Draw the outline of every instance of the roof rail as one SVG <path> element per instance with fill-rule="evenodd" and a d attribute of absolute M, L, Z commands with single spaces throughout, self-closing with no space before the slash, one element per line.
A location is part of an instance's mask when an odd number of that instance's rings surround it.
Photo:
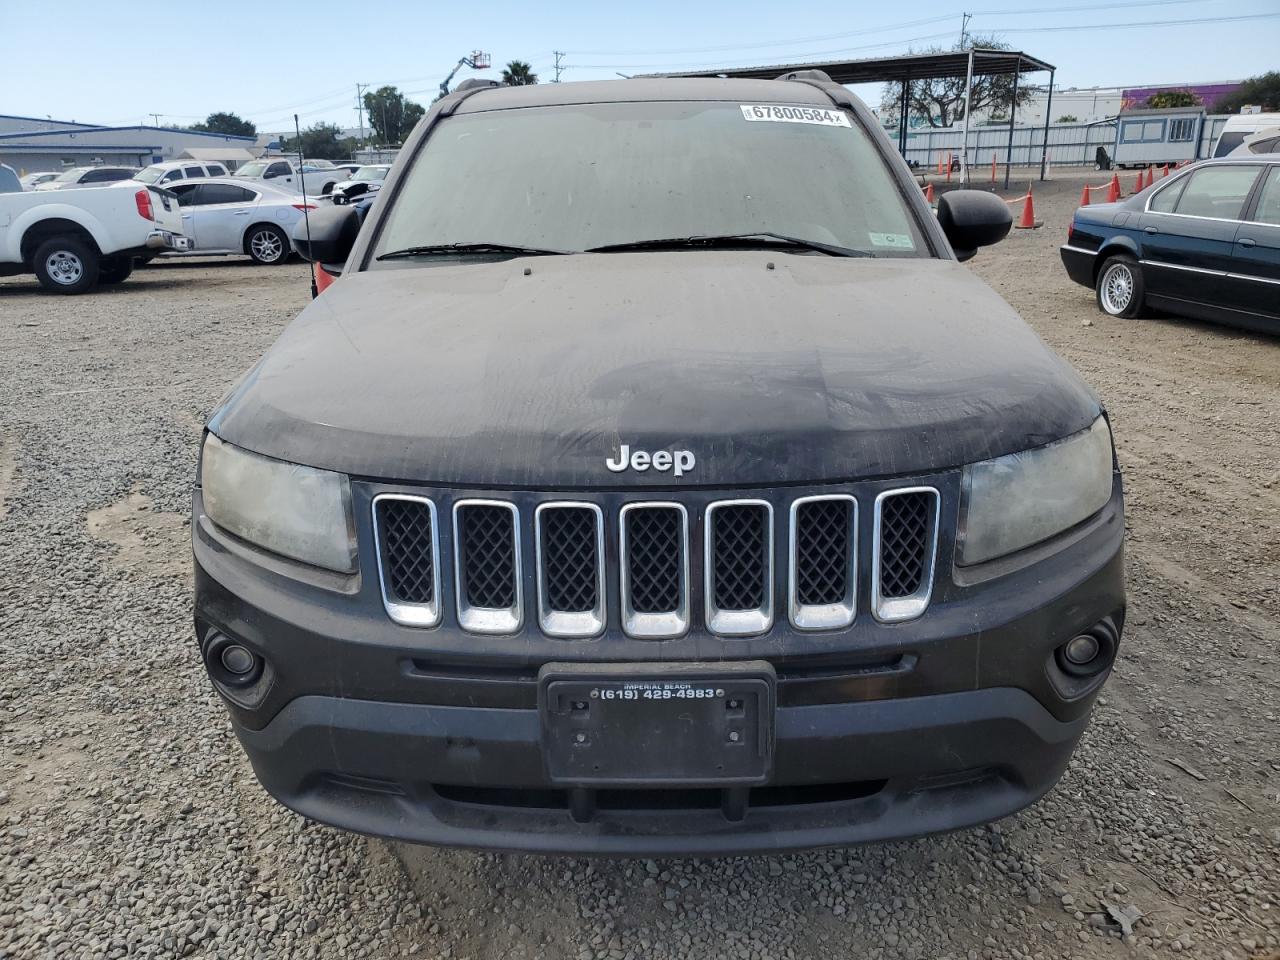
<path fill-rule="evenodd" d="M 774 79 L 785 81 L 804 81 L 828 83 L 832 82 L 831 78 L 825 71 L 813 69 L 792 71 L 778 76 Z"/>

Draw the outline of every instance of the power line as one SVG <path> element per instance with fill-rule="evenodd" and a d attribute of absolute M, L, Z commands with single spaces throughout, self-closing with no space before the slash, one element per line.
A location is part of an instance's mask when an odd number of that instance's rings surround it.
<path fill-rule="evenodd" d="M 879 33 L 942 22 L 952 19 L 951 15 L 943 17 L 936 17 L 841 33 L 805 37 L 754 43 L 734 44 L 693 48 L 676 48 L 661 50 L 638 50 L 634 49 L 593 51 L 574 50 L 567 53 L 576 56 L 630 56 L 634 55 L 657 56 L 756 49 L 814 42 L 823 42 L 850 37 Z M 1194 0 L 1179 0 L 1179 2 L 1194 2 Z"/>
<path fill-rule="evenodd" d="M 730 44 L 713 46 L 660 49 L 584 50 L 567 51 L 574 56 L 659 56 L 759 49 L 844 39 L 945 22 L 953 20 L 955 13 L 933 17 L 868 28 L 847 32 L 751 43 Z M 1121 0 L 1111 3 L 1072 4 L 1038 9 L 978 10 L 961 15 L 967 17 L 1008 14 L 1013 15 L 1030 15 L 1047 13 L 1078 12 L 1100 9 L 1116 9 L 1210 2 L 1210 0 Z"/>
<path fill-rule="evenodd" d="M 1081 30 L 1098 30 L 1218 24 L 1276 18 L 1280 16 L 1279 12 L 1236 16 L 1157 21 L 1139 21 L 1123 23 L 1104 23 L 1081 25 L 1065 25 L 1001 29 L 992 32 L 1008 33 L 1063 32 Z"/>
<path fill-rule="evenodd" d="M 1033 15 L 1049 13 L 1076 12 L 1085 12 L 1091 10 L 1163 6 L 1179 4 L 1206 2 L 1208 0 L 1126 0 L 1126 2 L 1108 3 L 1075 4 L 1056 7 L 1003 9 L 999 10 L 980 10 L 971 12 L 973 16 L 1003 15 Z"/>
<path fill-rule="evenodd" d="M 950 38 L 954 41 L 955 33 L 950 30 L 946 32 L 859 46 L 800 53 L 772 55 L 778 63 L 791 62 L 801 62 L 827 56 L 835 56 L 854 52 Z M 612 70 L 641 69 L 672 70 L 721 67 L 748 66 L 760 63 L 758 57 L 750 60 L 739 60 L 708 65 L 707 61 L 676 63 L 615 63 L 601 64 L 593 63 L 569 64 L 567 68 Z"/>
<path fill-rule="evenodd" d="M 1075 24 L 1032 27 L 1002 27 L 985 29 L 984 33 L 1001 34 L 1111 30 L 1217 24 L 1268 19 L 1280 17 L 1280 12 L 1226 17 L 1192 18 L 1173 20 L 1154 20 L 1117 23 Z M 751 61 L 742 60 L 709 64 L 705 61 L 693 63 L 593 63 L 571 64 L 573 68 L 608 70 L 649 69 L 662 71 L 703 69 L 712 70 L 718 67 L 731 68 L 758 64 L 758 59 Z M 910 44 L 953 37 L 954 33 L 949 32 L 854 47 L 778 55 L 776 59 L 779 64 L 790 62 L 800 63 L 865 50 Z M 1107 5 L 1113 8 L 1122 4 Z"/>

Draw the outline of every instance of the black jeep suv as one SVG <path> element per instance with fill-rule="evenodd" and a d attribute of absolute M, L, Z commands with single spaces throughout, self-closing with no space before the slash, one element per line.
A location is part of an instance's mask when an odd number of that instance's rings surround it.
<path fill-rule="evenodd" d="M 294 243 L 341 278 L 296 318 L 210 417 L 194 494 L 195 623 L 200 652 L 261 783 L 283 804 L 324 823 L 409 841 L 555 852 L 664 855 L 770 851 L 917 835 L 999 818 L 1037 799 L 1061 776 L 1115 657 L 1124 615 L 1122 493 L 1107 419 L 1096 397 L 994 292 L 958 263 L 1009 230 L 1008 208 L 988 194 L 948 193 L 935 216 L 865 106 L 819 73 L 775 80 L 656 79 L 501 88 L 473 83 L 436 103 L 408 141 L 367 219 L 347 206 L 317 211 Z"/>

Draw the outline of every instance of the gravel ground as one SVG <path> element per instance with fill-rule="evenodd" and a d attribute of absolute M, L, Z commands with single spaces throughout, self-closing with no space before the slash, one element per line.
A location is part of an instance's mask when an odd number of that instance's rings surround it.
<path fill-rule="evenodd" d="M 1115 321 L 1096 312 L 1089 292 L 1068 283 L 1055 256 L 1082 181 L 1068 177 L 1036 189 L 1043 230 L 1017 233 L 972 263 L 1101 393 L 1111 409 L 1128 488 L 1130 616 L 1122 657 L 1067 777 L 1042 803 L 1002 822 L 941 837 L 840 851 L 731 860 L 603 861 L 487 855 L 406 847 L 339 833 L 278 808 L 257 786 L 198 664 L 191 636 L 186 506 L 201 422 L 231 381 L 257 357 L 306 301 L 305 267 L 255 268 L 240 260 L 166 262 L 142 270 L 118 289 L 75 299 L 41 295 L 30 278 L 0 280 L 0 904 L 0 957 L 381 957 L 450 958 L 881 957 L 927 958 L 1276 957 L 1280 934 L 1280 341 L 1180 320 Z"/>

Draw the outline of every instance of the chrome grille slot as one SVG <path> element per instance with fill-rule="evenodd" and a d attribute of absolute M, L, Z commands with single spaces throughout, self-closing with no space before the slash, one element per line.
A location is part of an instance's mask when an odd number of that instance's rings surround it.
<path fill-rule="evenodd" d="M 932 587 L 939 515 L 939 492 L 931 487 L 916 487 L 882 492 L 875 501 L 875 542 L 873 546 L 873 612 L 878 619 L 887 623 L 919 617 L 928 606 Z"/>
<path fill-rule="evenodd" d="M 459 624 L 464 629 L 480 633 L 510 633 L 518 630 L 522 622 L 523 603 L 521 577 L 519 516 L 515 505 L 503 501 L 483 500 L 461 500 L 454 504 L 455 575 Z"/>
<path fill-rule="evenodd" d="M 790 592 L 789 611 L 791 622 L 799 629 L 813 630 L 842 628 L 852 623 L 856 615 L 857 553 L 857 500 L 849 495 L 829 495 L 800 498 L 792 502 L 789 557 L 790 571 Z"/>
<path fill-rule="evenodd" d="M 773 555 L 772 506 L 764 500 L 736 500 L 711 503 L 706 510 L 705 560 L 706 612 L 708 630 L 725 635 L 744 635 L 768 631 L 773 622 Z"/>
<path fill-rule="evenodd" d="M 438 525 L 434 503 L 426 498 L 404 495 L 378 495 L 373 501 L 374 534 L 379 563 L 379 581 L 384 608 L 393 621 L 409 626 L 432 627 L 440 622 L 440 586 Z"/>
<path fill-rule="evenodd" d="M 659 639 L 680 636 L 689 628 L 688 522 L 686 509 L 678 503 L 631 503 L 623 507 L 620 516 L 620 578 L 623 627 L 629 635 L 640 638 Z"/>
<path fill-rule="evenodd" d="M 603 517 L 600 508 L 594 504 L 570 502 L 542 503 L 535 513 L 535 534 L 538 575 L 539 622 L 544 632 L 554 637 L 591 637 L 602 631 L 605 626 Z"/>

